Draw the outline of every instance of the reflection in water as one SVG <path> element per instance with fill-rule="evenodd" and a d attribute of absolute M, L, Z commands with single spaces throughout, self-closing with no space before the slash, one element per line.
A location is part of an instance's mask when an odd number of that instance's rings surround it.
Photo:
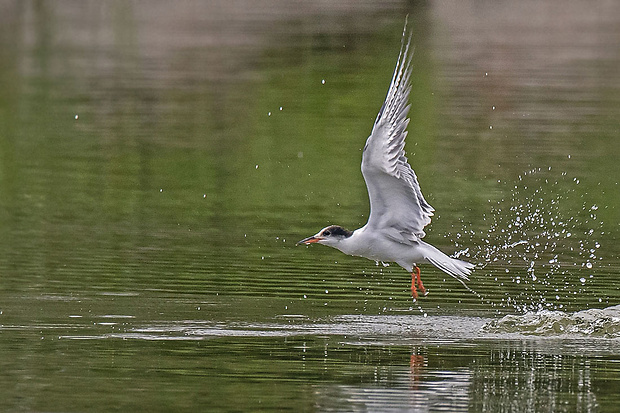
<path fill-rule="evenodd" d="M 422 354 L 418 354 L 418 350 L 416 349 L 410 358 L 409 369 L 410 367 L 410 389 L 414 391 L 418 389 L 418 382 L 421 374 L 426 366 L 425 359 Z"/>
<path fill-rule="evenodd" d="M 533 345 L 527 346 L 509 345 L 505 348 L 492 351 L 488 361 L 472 366 L 472 393 L 476 395 L 472 400 L 472 407 L 478 411 L 508 412 L 515 411 L 569 411 L 590 412 L 599 411 L 599 406 L 592 381 L 593 374 L 591 360 L 579 355 L 553 354 L 543 353 Z"/>
<path fill-rule="evenodd" d="M 317 392 L 317 406 L 323 410 L 335 406 L 343 409 L 358 411 L 384 411 L 392 409 L 413 409 L 417 411 L 489 411 L 497 412 L 533 411 L 579 411 L 588 412 L 599 411 L 601 404 L 597 399 L 592 377 L 596 370 L 590 359 L 578 355 L 541 353 L 536 345 L 515 345 L 507 344 L 485 355 L 479 354 L 470 348 L 435 349 L 431 347 L 418 347 L 410 357 L 409 370 L 395 360 L 374 368 L 372 376 L 358 384 L 319 385 Z M 365 349 L 372 352 L 388 351 L 382 350 Z M 347 376 L 347 368 L 341 375 Z"/>
<path fill-rule="evenodd" d="M 330 410 L 334 405 L 343 410 L 352 411 L 379 411 L 402 410 L 427 411 L 449 411 L 456 412 L 467 411 L 469 403 L 469 394 L 470 378 L 466 371 L 446 372 L 429 370 L 420 380 L 417 388 L 409 388 L 405 386 L 407 375 L 406 369 L 399 367 L 389 367 L 376 371 L 374 382 L 357 385 L 317 386 L 317 409 L 322 410 Z"/>
<path fill-rule="evenodd" d="M 237 341 L 258 338 L 263 340 L 286 339 L 285 344 L 266 345 L 273 351 L 283 345 L 302 349 L 303 372 L 315 390 L 315 406 L 321 410 L 340 409 L 360 411 L 370 410 L 403 409 L 462 411 L 537 411 L 546 409 L 568 411 L 598 411 L 599 404 L 592 378 L 605 366 L 596 359 L 617 351 L 619 346 L 615 340 L 583 341 L 587 329 L 563 330 L 563 338 L 577 341 L 556 341 L 553 335 L 545 341 L 527 341 L 530 325 L 526 314 L 521 329 L 516 329 L 514 321 L 508 331 L 489 326 L 502 326 L 517 317 L 507 316 L 497 322 L 479 318 L 422 316 L 340 317 L 332 320 L 313 322 L 304 317 L 288 318 L 278 323 L 214 323 L 191 321 L 130 328 L 125 331 L 96 336 L 67 335 L 61 338 L 76 340 L 88 339 L 107 340 L 118 338 L 133 340 L 163 341 L 215 339 L 234 342 L 245 348 L 246 343 Z M 615 317 L 617 307 L 605 310 L 590 310 L 565 317 L 584 319 L 588 316 L 593 326 Z M 317 383 L 311 378 L 315 369 L 323 370 L 330 384 Z M 269 363 L 271 355 L 259 355 L 259 359 Z M 613 373 L 614 380 L 620 380 L 620 369 Z M 595 338 L 601 334 L 594 330 L 590 332 Z M 415 343 L 412 349 L 405 343 Z"/>
<path fill-rule="evenodd" d="M 217 321 L 190 320 L 161 322 L 145 325 L 134 315 L 106 313 L 87 317 L 70 314 L 65 324 L 2 325 L 0 337 L 15 336 L 27 341 L 37 337 L 43 353 L 63 349 L 62 353 L 52 353 L 50 362 L 63 364 L 66 370 L 57 374 L 71 376 L 81 366 L 65 361 L 65 355 L 82 359 L 82 353 L 101 374 L 122 377 L 124 371 L 135 371 L 138 376 L 146 369 L 155 369 L 163 374 L 182 378 L 186 386 L 216 388 L 227 394 L 250 380 L 269 406 L 282 403 L 283 393 L 277 392 L 266 398 L 263 389 L 278 383 L 291 391 L 300 382 L 311 391 L 303 396 L 306 402 L 320 410 L 382 411 L 392 409 L 463 411 L 538 411 L 550 406 L 563 411 L 597 411 L 602 403 L 599 382 L 620 383 L 620 369 L 611 369 L 606 360 L 613 360 L 620 346 L 617 340 L 586 338 L 580 332 L 559 340 L 553 337 L 532 339 L 527 337 L 528 330 L 491 333 L 486 329 L 493 321 L 489 318 L 445 316 L 348 316 L 314 321 L 306 317 L 280 317 L 269 322 Z M 32 368 L 6 361 L 20 359 L 21 349 L 14 346 L 6 355 L 4 364 L 11 378 L 18 380 L 32 373 Z M 113 366 L 107 363 L 110 354 L 116 354 Z M 601 320 L 610 315 L 602 312 Z"/>

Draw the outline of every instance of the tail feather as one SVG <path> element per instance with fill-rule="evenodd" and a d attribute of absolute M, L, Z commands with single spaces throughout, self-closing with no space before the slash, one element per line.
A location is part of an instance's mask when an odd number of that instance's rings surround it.
<path fill-rule="evenodd" d="M 469 281 L 469 276 L 475 266 L 474 264 L 450 257 L 431 245 L 426 243 L 422 243 L 426 248 L 425 255 L 425 259 L 438 268 L 462 282 L 465 281 Z"/>
<path fill-rule="evenodd" d="M 442 259 L 436 259 L 438 258 L 433 256 L 429 256 L 425 258 L 432 264 L 443 271 L 452 276 L 458 279 L 469 281 L 469 276 L 471 273 L 474 266 L 473 264 L 446 256 Z"/>
<path fill-rule="evenodd" d="M 479 294 L 468 286 L 465 282 L 469 280 L 469 276 L 472 272 L 475 266 L 474 264 L 450 257 L 431 245 L 422 241 L 418 241 L 424 248 L 425 255 L 424 256 L 426 260 L 438 268 L 450 275 L 458 281 L 468 290 L 477 296 L 482 298 Z"/>

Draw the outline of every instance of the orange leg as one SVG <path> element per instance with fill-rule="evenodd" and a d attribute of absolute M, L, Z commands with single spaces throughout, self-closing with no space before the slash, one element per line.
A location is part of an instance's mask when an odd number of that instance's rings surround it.
<path fill-rule="evenodd" d="M 411 294 L 414 300 L 415 300 L 419 297 L 418 296 L 415 280 L 415 274 L 413 271 L 411 274 L 412 278 L 411 285 Z"/>
<path fill-rule="evenodd" d="M 412 276 L 412 284 L 411 288 L 412 296 L 414 299 L 418 299 L 418 294 L 417 290 L 419 287 L 419 289 L 423 296 L 424 296 L 428 293 L 427 292 L 424 286 L 423 286 L 420 274 L 420 269 L 416 266 L 411 274 Z"/>

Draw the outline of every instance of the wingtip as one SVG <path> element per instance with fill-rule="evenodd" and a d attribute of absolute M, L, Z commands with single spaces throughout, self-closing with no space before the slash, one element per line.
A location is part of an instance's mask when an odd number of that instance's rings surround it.
<path fill-rule="evenodd" d="M 407 35 L 408 27 L 408 19 L 409 15 L 408 13 L 405 17 L 405 21 L 401 40 L 404 45 L 405 43 L 405 39 L 407 39 L 407 46 L 411 43 L 412 35 L 413 34 L 412 31 L 409 31 L 409 36 L 405 36 Z"/>

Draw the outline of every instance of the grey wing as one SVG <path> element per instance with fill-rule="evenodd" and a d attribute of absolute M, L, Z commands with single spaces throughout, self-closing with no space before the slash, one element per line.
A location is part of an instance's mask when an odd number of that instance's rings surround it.
<path fill-rule="evenodd" d="M 410 50 L 411 34 L 405 44 L 406 22 L 400 53 L 390 86 L 385 101 L 380 110 L 364 149 L 362 160 L 362 172 L 368 189 L 370 201 L 370 214 L 367 226 L 383 233 L 396 241 L 407 243 L 416 241 L 425 236 L 424 227 L 430 223 L 434 209 L 423 197 L 416 175 L 408 162 L 404 151 L 405 139 L 407 135 L 406 129 L 409 122 L 407 117 L 409 110 L 408 99 L 410 91 L 411 57 Z"/>

